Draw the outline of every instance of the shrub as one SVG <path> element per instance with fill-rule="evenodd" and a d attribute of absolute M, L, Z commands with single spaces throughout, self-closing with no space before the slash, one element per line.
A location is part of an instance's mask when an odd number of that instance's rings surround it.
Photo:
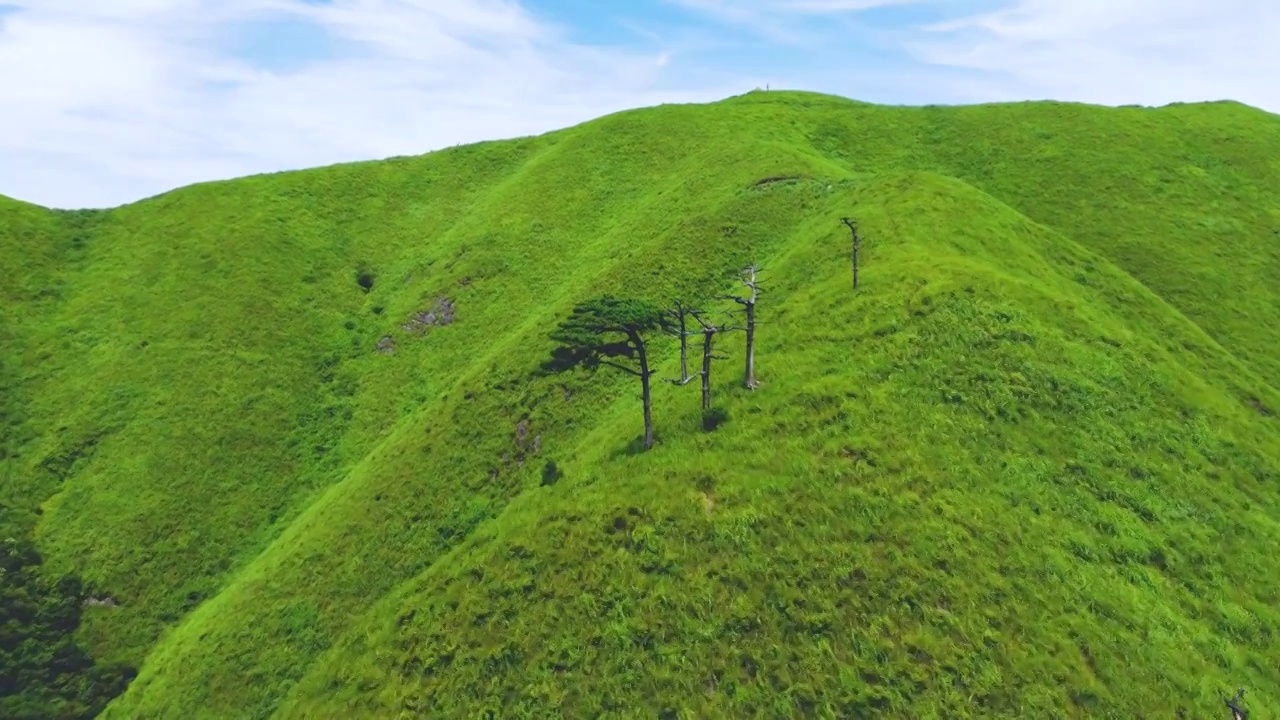
<path fill-rule="evenodd" d="M 548 460 L 544 466 L 542 474 L 541 486 L 550 486 L 556 484 L 564 475 L 553 460 Z"/>
<path fill-rule="evenodd" d="M 704 431 L 709 432 L 713 431 L 722 424 L 729 420 L 729 414 L 723 407 L 714 407 L 703 411 L 702 421 Z"/>

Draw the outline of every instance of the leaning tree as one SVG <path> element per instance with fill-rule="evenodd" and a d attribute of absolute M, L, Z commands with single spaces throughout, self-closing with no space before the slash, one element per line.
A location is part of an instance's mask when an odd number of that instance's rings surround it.
<path fill-rule="evenodd" d="M 603 365 L 637 376 L 641 381 L 645 431 L 644 448 L 649 450 L 654 442 L 651 409 L 650 371 L 644 335 L 664 327 L 664 310 L 643 300 L 604 296 L 578 305 L 550 337 L 560 345 L 554 350 L 550 365 L 554 370 L 563 371 L 579 366 L 594 370 Z"/>

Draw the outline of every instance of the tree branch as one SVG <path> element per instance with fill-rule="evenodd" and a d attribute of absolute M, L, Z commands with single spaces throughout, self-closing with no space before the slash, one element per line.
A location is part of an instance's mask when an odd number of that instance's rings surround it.
<path fill-rule="evenodd" d="M 721 332 L 726 330 L 726 326 L 714 324 L 703 317 L 703 313 L 699 312 L 691 312 L 691 314 L 698 322 L 702 327 L 702 331 L 711 331 L 715 333 Z M 697 334 L 696 330 L 691 334 Z"/>
<path fill-rule="evenodd" d="M 609 366 L 633 375 L 639 377 L 643 377 L 642 373 L 636 370 L 613 362 L 608 360 L 600 359 L 596 361 L 600 364 Z"/>

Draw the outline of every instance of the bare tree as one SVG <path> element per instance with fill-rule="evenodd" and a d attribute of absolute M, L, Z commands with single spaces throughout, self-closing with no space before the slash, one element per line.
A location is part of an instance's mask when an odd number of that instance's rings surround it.
<path fill-rule="evenodd" d="M 758 265 L 754 264 L 743 271 L 742 283 L 751 291 L 745 296 L 724 296 L 724 299 L 732 300 L 744 306 L 746 318 L 746 351 L 745 386 L 749 389 L 755 389 L 759 385 L 755 377 L 754 354 L 755 324 L 755 308 L 759 293 L 757 275 L 761 269 Z"/>
<path fill-rule="evenodd" d="M 701 313 L 695 311 L 690 313 L 701 325 L 703 337 L 703 352 L 701 376 L 702 402 L 702 410 L 709 410 L 711 406 L 710 376 L 712 359 L 726 359 L 727 355 L 713 355 L 713 348 L 715 335 L 721 332 L 733 331 L 739 329 L 712 323 L 706 320 Z"/>
<path fill-rule="evenodd" d="M 859 283 L 859 255 L 861 239 L 855 222 L 849 218 L 845 217 L 840 221 L 849 228 L 852 238 L 852 271 L 853 287 L 856 291 Z"/>
<path fill-rule="evenodd" d="M 694 333 L 687 330 L 687 318 L 691 315 L 697 316 L 695 312 L 681 301 L 676 299 L 673 309 L 665 312 L 663 328 L 666 333 L 678 337 L 680 342 L 680 366 L 681 376 L 679 380 L 669 379 L 668 381 L 678 385 L 685 385 L 692 381 L 693 377 L 689 374 L 687 358 L 688 337 Z"/>

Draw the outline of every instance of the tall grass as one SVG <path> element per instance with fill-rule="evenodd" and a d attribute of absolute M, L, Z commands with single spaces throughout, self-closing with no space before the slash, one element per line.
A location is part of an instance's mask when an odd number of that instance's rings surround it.
<path fill-rule="evenodd" d="M 1222 710 L 1217 692 L 1244 685 L 1254 709 L 1279 704 L 1280 391 L 1280 261 L 1275 254 L 1280 213 L 1280 118 L 1229 103 L 1144 110 L 1049 104 L 893 109 L 803 93 L 768 92 L 704 106 L 673 106 L 623 113 L 538 138 L 462 147 L 428 155 L 195 186 L 120 209 L 71 217 L 0 205 L 8 360 L 0 369 L 12 405 L 4 503 L 33 528 L 52 571 L 73 570 L 120 606 L 87 608 L 81 638 L 99 659 L 140 664 L 140 674 L 104 717 L 622 717 L 867 716 L 1202 717 Z M 637 384 L 614 373 L 542 375 L 551 329 L 579 302 L 605 292 L 663 302 L 679 297 L 731 314 L 715 300 L 751 262 L 762 264 L 757 391 L 742 389 L 741 336 L 723 336 L 713 391 L 728 420 L 706 432 L 695 386 L 655 385 L 656 448 L 640 453 Z M 857 218 L 863 237 L 860 290 L 852 291 L 844 215 Z M 455 307 L 454 321 L 407 333 L 402 326 L 444 298 Z M 674 343 L 657 341 L 653 354 L 666 377 L 678 370 Z M 48 459 L 73 458 L 55 477 Z"/>

